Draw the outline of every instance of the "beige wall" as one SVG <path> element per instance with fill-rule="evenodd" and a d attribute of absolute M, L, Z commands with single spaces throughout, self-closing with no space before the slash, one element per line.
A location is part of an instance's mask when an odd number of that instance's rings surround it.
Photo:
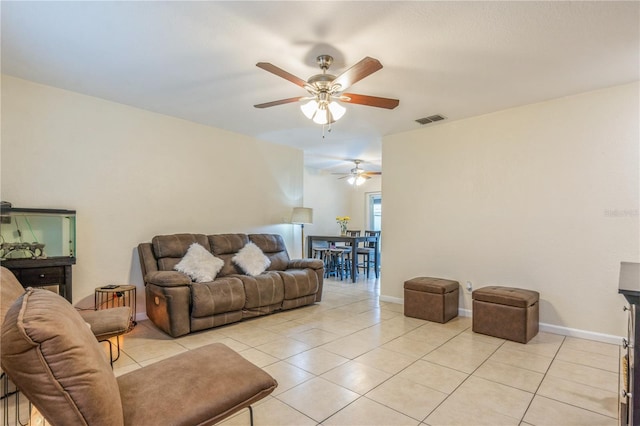
<path fill-rule="evenodd" d="M 77 263 L 74 267 L 74 302 L 92 305 L 94 288 L 110 283 L 132 283 L 138 286 L 138 312 L 144 312 L 142 282 L 136 249 L 138 243 L 150 240 L 154 235 L 182 232 L 270 232 L 283 234 L 291 252 L 295 243 L 292 226 L 283 224 L 292 207 L 301 204 L 303 179 L 302 151 L 267 143 L 233 133 L 71 92 L 2 76 L 2 94 L 1 197 L 17 207 L 61 208 L 77 210 Z"/>
<path fill-rule="evenodd" d="M 639 87 L 636 83 L 535 104 L 386 137 L 383 141 L 384 174 L 383 191 L 384 267 L 382 271 L 381 294 L 388 300 L 403 299 L 403 281 L 414 276 L 433 276 L 473 282 L 474 288 L 490 285 L 518 286 L 541 292 L 541 322 L 554 327 L 620 336 L 626 334 L 626 314 L 621 311 L 625 300 L 617 293 L 619 261 L 639 261 Z M 471 309 L 471 295 L 465 289 L 461 302 L 461 308 Z"/>

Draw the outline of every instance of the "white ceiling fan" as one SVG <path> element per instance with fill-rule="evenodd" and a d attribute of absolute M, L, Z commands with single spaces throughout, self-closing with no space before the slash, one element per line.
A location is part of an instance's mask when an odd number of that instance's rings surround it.
<path fill-rule="evenodd" d="M 351 160 L 355 163 L 355 167 L 351 169 L 349 173 L 333 173 L 342 176 L 337 179 L 347 179 L 347 182 L 351 185 L 357 186 L 362 185 L 365 181 L 369 179 L 373 176 L 382 174 L 382 172 L 367 171 L 360 167 L 362 160 Z"/>

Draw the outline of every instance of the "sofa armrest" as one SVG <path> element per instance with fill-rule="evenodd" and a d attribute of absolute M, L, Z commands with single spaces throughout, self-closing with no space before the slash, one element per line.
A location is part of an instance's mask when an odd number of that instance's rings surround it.
<path fill-rule="evenodd" d="M 287 269 L 307 269 L 307 268 L 315 270 L 323 269 L 324 265 L 321 259 L 314 259 L 306 258 L 304 259 L 294 259 L 290 260 Z"/>
<path fill-rule="evenodd" d="M 148 273 L 145 277 L 145 283 L 149 284 L 153 284 L 162 287 L 176 287 L 180 286 L 191 285 L 192 281 L 190 277 L 185 274 L 181 272 L 175 271 L 156 271 Z"/>
<path fill-rule="evenodd" d="M 287 269 L 311 269 L 315 271 L 317 277 L 318 283 L 318 290 L 315 301 L 319 303 L 322 299 L 323 290 L 324 268 L 324 264 L 322 260 L 318 259 L 304 258 L 306 259 L 293 259 L 289 261 Z"/>

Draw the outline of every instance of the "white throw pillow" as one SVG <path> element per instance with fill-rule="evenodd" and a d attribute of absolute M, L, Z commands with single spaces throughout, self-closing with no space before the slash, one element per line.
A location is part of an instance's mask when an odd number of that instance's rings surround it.
<path fill-rule="evenodd" d="M 193 243 L 189 248 L 186 254 L 179 263 L 173 268 L 177 271 L 182 272 L 188 275 L 197 283 L 213 281 L 218 273 L 223 268 L 224 262 L 213 255 L 206 249 L 198 243 Z"/>
<path fill-rule="evenodd" d="M 252 242 L 249 242 L 232 258 L 233 262 L 237 264 L 247 275 L 255 276 L 259 275 L 269 267 L 271 263 L 268 257 L 264 255 L 260 248 Z"/>

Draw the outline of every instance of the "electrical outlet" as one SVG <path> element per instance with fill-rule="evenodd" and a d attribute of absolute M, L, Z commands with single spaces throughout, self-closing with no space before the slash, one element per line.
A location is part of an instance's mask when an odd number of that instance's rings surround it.
<path fill-rule="evenodd" d="M 466 287 L 468 292 L 472 292 L 473 288 L 471 281 L 467 281 L 466 283 Z"/>

